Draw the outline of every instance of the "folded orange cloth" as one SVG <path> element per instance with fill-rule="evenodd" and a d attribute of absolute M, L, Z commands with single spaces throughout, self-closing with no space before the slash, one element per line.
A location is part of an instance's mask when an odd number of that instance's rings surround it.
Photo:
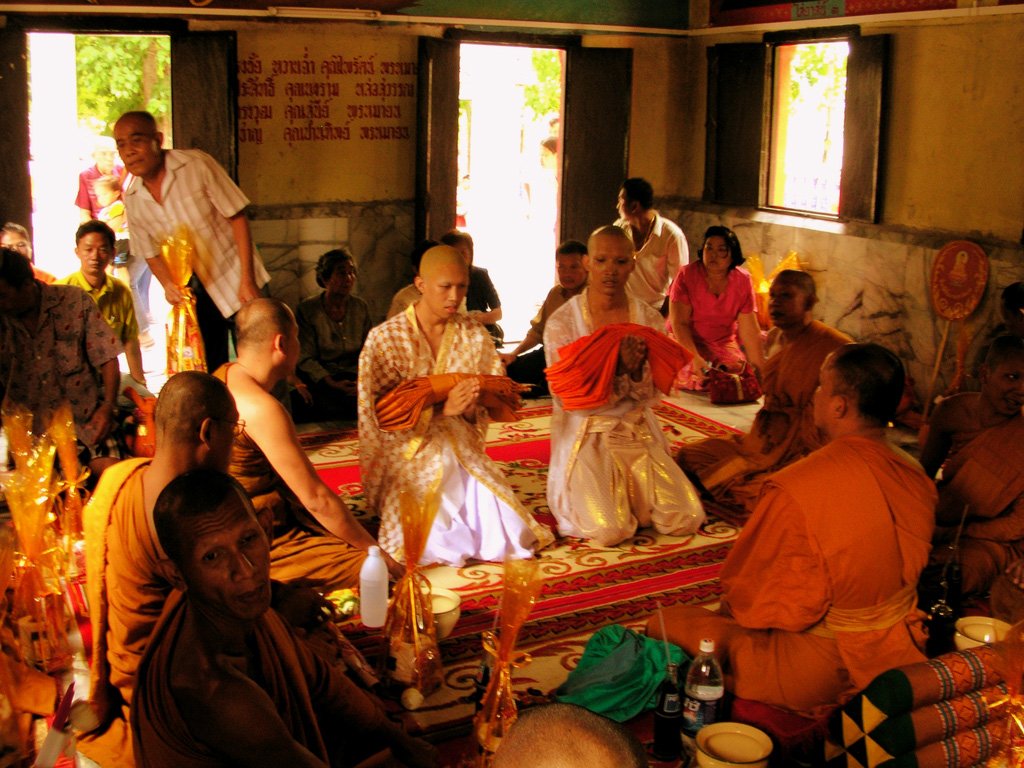
<path fill-rule="evenodd" d="M 616 367 L 619 361 L 619 345 L 626 336 L 636 336 L 646 341 L 648 352 L 647 357 L 655 386 L 664 393 L 668 394 L 678 370 L 692 358 L 692 354 L 664 334 L 647 326 L 631 323 L 605 325 L 590 335 L 582 337 L 559 349 L 559 360 L 545 370 L 550 391 L 560 398 L 564 410 L 589 410 L 606 404 L 611 396 Z"/>
<path fill-rule="evenodd" d="M 514 421 L 518 419 L 516 412 L 521 406 L 520 392 L 528 390 L 531 386 L 518 384 L 505 376 L 462 373 L 453 373 L 417 377 L 401 383 L 378 400 L 376 406 L 378 426 L 382 431 L 398 431 L 410 428 L 416 424 L 424 407 L 433 405 L 446 399 L 452 388 L 462 380 L 474 377 L 481 379 L 480 402 L 488 411 L 491 418 L 496 421 Z"/>

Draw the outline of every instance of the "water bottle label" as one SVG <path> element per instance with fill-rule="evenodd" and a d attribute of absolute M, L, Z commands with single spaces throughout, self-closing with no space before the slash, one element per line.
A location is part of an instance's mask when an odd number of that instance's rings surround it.
<path fill-rule="evenodd" d="M 704 701 L 687 696 L 683 706 L 683 729 L 692 735 L 705 726 L 717 721 L 717 712 L 718 700 Z"/>

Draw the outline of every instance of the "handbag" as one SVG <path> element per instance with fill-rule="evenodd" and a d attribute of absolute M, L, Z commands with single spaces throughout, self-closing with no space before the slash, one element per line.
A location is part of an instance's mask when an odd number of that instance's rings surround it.
<path fill-rule="evenodd" d="M 763 394 L 760 385 L 755 375 L 745 360 L 738 369 L 732 371 L 724 366 L 712 366 L 708 372 L 708 388 L 711 404 L 726 405 L 746 403 L 755 401 Z"/>

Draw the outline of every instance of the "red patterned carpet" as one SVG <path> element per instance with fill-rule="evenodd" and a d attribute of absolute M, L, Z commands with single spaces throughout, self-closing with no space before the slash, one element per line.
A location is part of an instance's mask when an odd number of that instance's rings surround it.
<path fill-rule="evenodd" d="M 658 605 L 698 604 L 716 601 L 719 594 L 718 571 L 739 530 L 708 508 L 709 520 L 697 535 L 681 538 L 663 536 L 647 530 L 616 548 L 597 548 L 574 539 L 560 539 L 540 555 L 545 586 L 520 637 L 520 648 L 531 653 L 532 662 L 516 671 L 515 686 L 525 701 L 543 699 L 562 682 L 578 660 L 587 639 L 598 628 L 614 623 L 640 628 Z M 426 570 L 431 583 L 456 590 L 463 598 L 461 617 L 451 636 L 440 643 L 446 674 L 445 686 L 410 716 L 416 726 L 431 733 L 465 724 L 474 712 L 468 697 L 473 691 L 473 677 L 481 655 L 480 632 L 491 627 L 501 594 L 502 565 L 480 563 L 458 568 L 437 565 Z M 539 405 L 526 409 L 520 422 L 491 425 L 487 451 L 502 466 L 517 495 L 538 519 L 554 527 L 544 495 L 550 449 L 549 432 L 551 405 Z M 358 468 L 358 443 L 354 430 L 303 435 L 304 446 L 321 476 L 342 494 L 359 516 L 366 517 Z M 731 434 L 732 430 L 665 401 L 655 409 L 672 447 L 704 437 Z M 357 643 L 371 651 L 380 640 L 352 626 L 352 634 Z M 364 520 L 372 529 L 377 521 Z"/>

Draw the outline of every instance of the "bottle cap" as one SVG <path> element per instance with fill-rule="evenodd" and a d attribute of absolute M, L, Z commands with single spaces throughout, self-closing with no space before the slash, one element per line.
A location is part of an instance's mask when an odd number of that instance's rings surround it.
<path fill-rule="evenodd" d="M 371 545 L 367 551 L 368 557 L 381 557 L 381 552 L 380 547 L 376 545 Z"/>
<path fill-rule="evenodd" d="M 699 648 L 701 653 L 713 653 L 715 649 L 715 643 L 713 639 L 707 638 L 703 638 L 700 642 Z"/>

